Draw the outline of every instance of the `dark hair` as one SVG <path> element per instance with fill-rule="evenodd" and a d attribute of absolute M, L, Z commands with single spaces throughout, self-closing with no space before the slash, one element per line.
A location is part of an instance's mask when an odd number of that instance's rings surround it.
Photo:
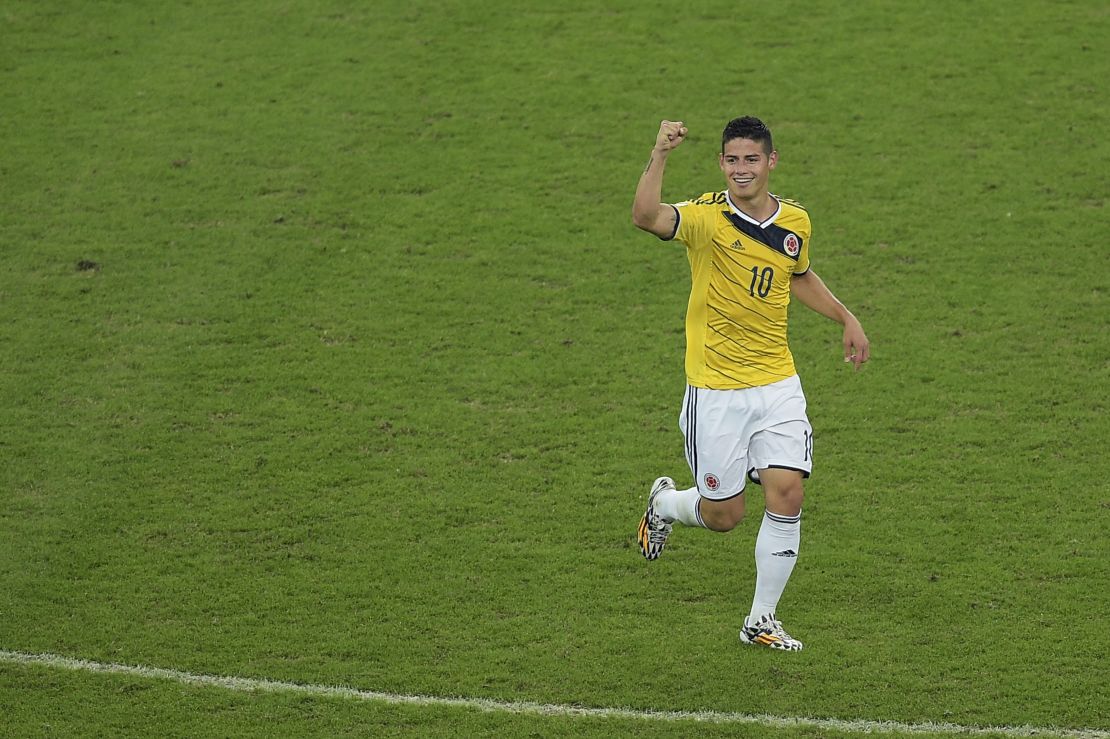
<path fill-rule="evenodd" d="M 742 138 L 762 143 L 765 153 L 770 154 L 773 148 L 771 131 L 767 127 L 760 119 L 752 116 L 744 116 L 732 120 L 725 126 L 722 136 L 722 153 L 726 144 L 733 139 Z"/>

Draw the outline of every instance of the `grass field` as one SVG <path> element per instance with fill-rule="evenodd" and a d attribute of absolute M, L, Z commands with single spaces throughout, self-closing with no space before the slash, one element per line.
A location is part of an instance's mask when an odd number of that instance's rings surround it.
<path fill-rule="evenodd" d="M 162 735 L 849 736 L 885 721 L 894 734 L 1036 727 L 1110 733 L 1110 420 L 1110 313 L 1107 234 L 1110 10 L 1094 1 L 699 4 L 435 2 L 14 2 L 0 9 L 0 652 L 412 695 L 583 707 L 840 720 L 854 724 L 710 723 L 623 716 L 536 714 L 249 691 L 0 659 L 0 735 Z M 817 437 L 800 560 L 779 612 L 807 649 L 789 656 L 740 647 L 735 636 L 750 603 L 760 490 L 749 487 L 749 520 L 729 535 L 678 529 L 660 561 L 643 562 L 633 540 L 649 483 L 663 473 L 689 485 L 678 426 L 688 271 L 684 253 L 631 227 L 631 197 L 662 117 L 686 121 L 691 138 L 670 160 L 663 194 L 675 202 L 723 186 L 715 158 L 724 121 L 749 112 L 769 121 L 781 156 L 772 189 L 805 204 L 814 218 L 813 265 L 868 329 L 875 358 L 860 374 L 842 364 L 837 326 L 796 306 L 790 333 Z"/>

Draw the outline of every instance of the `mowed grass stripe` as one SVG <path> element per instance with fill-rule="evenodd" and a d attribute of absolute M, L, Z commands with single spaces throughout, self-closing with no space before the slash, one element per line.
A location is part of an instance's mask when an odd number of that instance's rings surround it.
<path fill-rule="evenodd" d="M 825 719 L 711 711 L 641 710 L 538 703 L 526 701 L 510 702 L 478 698 L 407 695 L 345 687 L 288 682 L 268 679 L 196 674 L 168 668 L 97 662 L 50 654 L 32 654 L 0 649 L 0 663 L 40 666 L 50 668 L 171 681 L 189 685 L 215 687 L 242 692 L 290 693 L 323 697 L 399 704 L 472 709 L 490 712 L 573 718 L 610 718 L 668 722 L 687 721 L 717 724 L 743 724 L 775 728 L 820 729 L 854 733 L 864 733 L 1031 737 L 1055 736 L 1082 739 L 1110 739 L 1110 732 L 1094 729 L 1066 729 L 1026 726 L 979 727 L 944 723 L 913 724 L 887 721 Z"/>

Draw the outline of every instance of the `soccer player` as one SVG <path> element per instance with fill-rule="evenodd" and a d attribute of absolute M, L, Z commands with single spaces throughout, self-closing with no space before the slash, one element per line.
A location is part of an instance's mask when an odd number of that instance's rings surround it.
<path fill-rule="evenodd" d="M 748 479 L 763 486 L 766 507 L 755 545 L 756 583 L 752 606 L 740 632 L 740 642 L 794 652 L 804 645 L 785 631 L 775 612 L 798 556 L 804 480 L 812 470 L 813 438 L 804 395 L 787 342 L 787 308 L 792 296 L 811 309 L 843 325 L 844 360 L 858 368 L 869 359 L 869 343 L 860 323 L 810 268 L 811 223 L 807 211 L 796 202 L 773 195 L 768 190 L 769 177 L 779 158 L 769 129 L 756 117 L 730 120 L 723 132 L 719 163 L 727 188 L 672 205 L 660 202 L 666 158 L 687 138 L 684 123 L 662 120 L 653 151 L 638 183 L 633 208 L 633 224 L 665 241 L 675 240 L 685 245 L 691 272 L 691 288 L 686 317 L 686 389 L 679 419 L 695 487 L 678 491 L 670 477 L 659 477 L 654 483 L 637 533 L 642 553 L 650 561 L 660 556 L 674 523 L 724 532 L 732 530 L 745 515 L 744 487 Z"/>

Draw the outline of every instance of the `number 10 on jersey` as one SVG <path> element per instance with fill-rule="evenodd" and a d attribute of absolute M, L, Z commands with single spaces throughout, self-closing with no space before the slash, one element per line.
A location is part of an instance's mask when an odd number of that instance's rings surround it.
<path fill-rule="evenodd" d="M 761 272 L 758 267 L 751 267 L 752 278 L 749 290 L 753 297 L 757 295 L 762 298 L 767 296 L 771 288 L 773 277 L 773 269 L 770 267 L 765 267 Z"/>

